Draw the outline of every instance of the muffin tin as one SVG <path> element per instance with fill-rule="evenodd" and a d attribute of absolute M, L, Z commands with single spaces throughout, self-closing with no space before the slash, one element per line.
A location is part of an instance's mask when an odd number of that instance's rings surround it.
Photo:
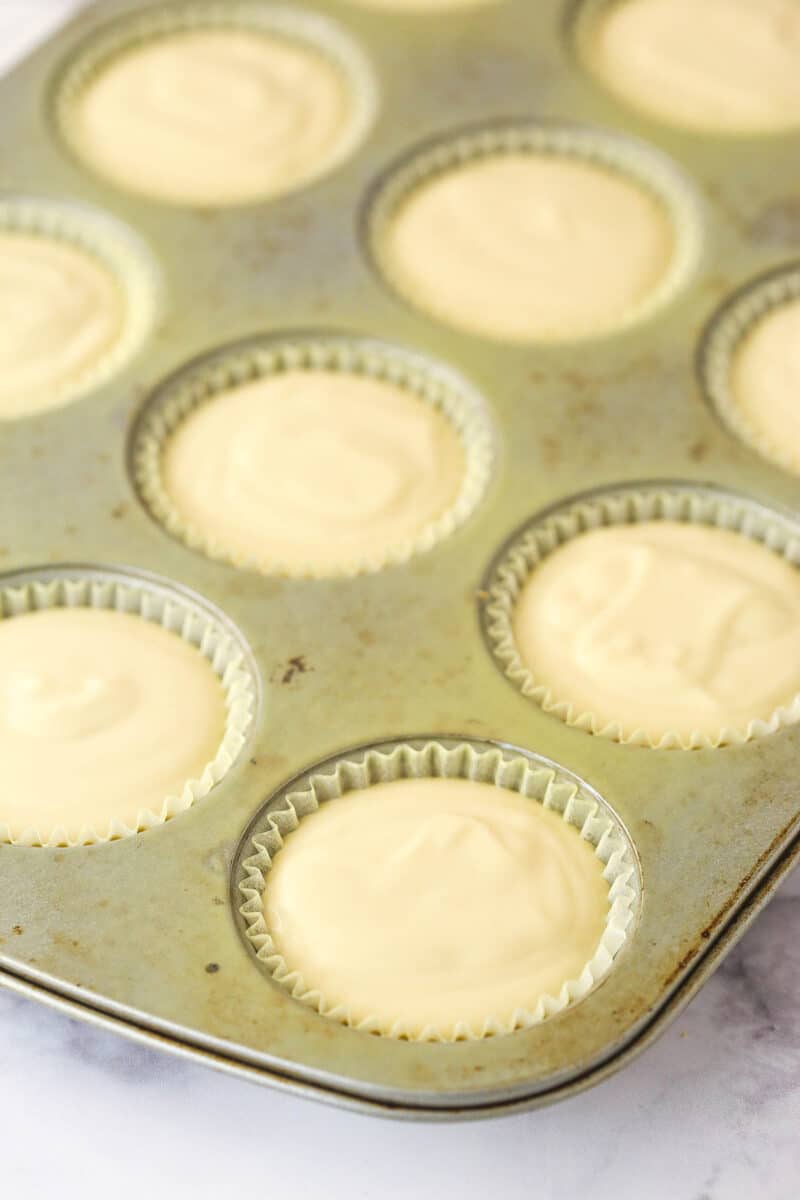
<path fill-rule="evenodd" d="M 797 137 L 717 138 L 667 130 L 621 106 L 586 75 L 570 45 L 574 4 L 512 0 L 436 13 L 395 13 L 329 0 L 308 5 L 345 29 L 371 62 L 380 89 L 372 134 L 334 173 L 282 199 L 226 210 L 180 209 L 132 197 L 85 171 L 60 140 L 53 95 L 65 63 L 128 4 L 107 0 L 82 14 L 1 81 L 0 182 L 6 192 L 95 206 L 130 227 L 148 245 L 164 282 L 157 322 L 136 356 L 84 398 L 63 408 L 0 426 L 5 501 L 0 509 L 1 587 L 72 573 L 129 580 L 176 593 L 231 624 L 246 644 L 260 693 L 244 747 L 219 784 L 174 819 L 133 837 L 82 847 L 0 846 L 0 982 L 78 1015 L 250 1078 L 344 1105 L 395 1115 L 440 1118 L 486 1115 L 549 1102 L 603 1078 L 654 1037 L 705 979 L 800 854 L 800 806 L 795 788 L 800 729 L 795 723 L 742 744 L 688 751 L 616 744 L 548 715 L 506 677 L 481 633 L 492 563 L 533 518 L 585 491 L 654 483 L 675 494 L 688 489 L 747 510 L 746 529 L 778 530 L 795 562 L 800 538 L 797 480 L 738 442 L 705 399 L 696 364 L 703 330 L 730 293 L 791 258 L 800 237 L 793 159 Z M 635 925 L 601 986 L 547 1021 L 505 1036 L 440 1045 L 375 1037 L 320 1017 L 266 977 L 243 930 L 240 868 L 276 799 L 317 771 L 391 742 L 465 741 L 547 761 L 609 807 L 634 849 L 641 892 Z M 456 372 L 484 399 L 494 431 L 494 466 L 483 496 L 460 526 L 408 561 L 349 578 L 291 579 L 258 575 L 206 557 L 166 533 L 143 506 L 132 477 L 132 436 L 142 412 L 165 378 L 225 346 L 263 335 L 281 341 L 369 337 Z M 364 232 L 366 207 L 388 170 L 418 147 L 475 125 L 510 121 L 585 123 L 647 141 L 676 162 L 699 195 L 701 260 L 658 313 L 613 335 L 573 344 L 505 346 L 436 325 L 395 296 L 372 263 Z"/>

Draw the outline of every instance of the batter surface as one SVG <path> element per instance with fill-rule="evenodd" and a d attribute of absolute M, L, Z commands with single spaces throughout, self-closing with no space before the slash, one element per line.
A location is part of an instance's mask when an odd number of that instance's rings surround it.
<path fill-rule="evenodd" d="M 8 232 L 0 234 L 0 419 L 14 419 L 63 405 L 79 395 L 88 376 L 122 336 L 126 313 L 122 289 L 112 273 L 95 258 L 71 245 L 48 237 Z"/>
<path fill-rule="evenodd" d="M 514 635 L 521 657 L 536 682 L 549 688 L 554 701 L 570 702 L 577 714 L 594 714 L 600 727 L 616 721 L 626 737 L 643 729 L 654 742 L 671 732 L 686 740 L 696 730 L 714 739 L 725 729 L 745 731 L 750 720 L 768 718 L 800 690 L 800 573 L 774 552 L 738 533 L 689 523 L 658 521 L 596 529 L 572 539 L 542 561 L 522 588 L 513 616 Z"/>
<path fill-rule="evenodd" d="M 532 800 L 494 785 L 459 779 L 425 778 L 384 783 L 331 800 L 301 822 L 274 858 L 263 900 L 266 925 L 288 966 L 301 972 L 308 987 L 322 992 L 326 1007 L 345 1005 L 352 1025 L 372 1017 L 386 1034 L 400 1021 L 411 1037 L 433 1027 L 442 1039 L 452 1038 L 459 1022 L 480 1036 L 486 1017 L 510 1024 L 518 1008 L 533 1010 L 542 994 L 557 995 L 564 981 L 577 979 L 599 944 L 608 914 L 608 886 L 592 846 L 559 816 Z"/>
<path fill-rule="evenodd" d="M 752 430 L 759 449 L 800 475 L 800 298 L 769 311 L 746 335 L 734 353 L 731 371 L 731 390 L 734 402 L 748 428 Z"/>
<path fill-rule="evenodd" d="M 776 131 L 800 126 L 800 6 L 793 0 L 652 0 L 617 0 L 601 13 L 587 39 L 587 63 L 613 92 L 634 106 L 670 124 L 724 133 Z"/>
<path fill-rule="evenodd" d="M 169 34 L 150 40 L 112 60 L 86 88 L 76 103 L 70 134 L 84 161 L 121 187 L 170 202 L 194 205 L 222 205 L 242 203 L 291 190 L 323 172 L 337 155 L 350 132 L 353 103 L 345 73 L 320 51 L 299 42 L 259 32 L 219 29 Z"/>
<path fill-rule="evenodd" d="M 607 169 L 568 157 L 521 152 L 491 155 L 456 166 L 419 185 L 400 204 L 376 246 L 377 256 L 390 282 L 412 303 L 446 323 L 476 334 L 511 341 L 570 339 L 610 330 L 625 321 L 661 282 L 673 254 L 674 235 L 665 210 L 646 190 Z"/>
<path fill-rule="evenodd" d="M 3 764 L 4 783 L 0 800 L 0 824 L 9 825 L 12 840 L 33 828 L 45 842 L 52 830 L 65 830 L 67 840 L 76 841 L 91 831 L 101 838 L 109 835 L 111 823 L 117 820 L 136 830 L 138 814 L 146 808 L 160 814 L 165 797 L 179 795 L 189 780 L 198 778 L 216 754 L 224 735 L 226 710 L 223 686 L 202 654 L 178 636 L 140 617 L 115 611 L 86 608 L 52 608 L 0 620 L 0 760 Z"/>
<path fill-rule="evenodd" d="M 368 562 L 380 563 L 412 542 L 456 500 L 464 475 L 464 451 L 456 429 L 441 412 L 405 389 L 376 379 L 338 372 L 297 370 L 270 376 L 222 393 L 193 411 L 166 443 L 162 464 L 162 485 L 184 522 L 221 556 L 242 560 L 266 572 L 334 574 L 354 570 Z"/>

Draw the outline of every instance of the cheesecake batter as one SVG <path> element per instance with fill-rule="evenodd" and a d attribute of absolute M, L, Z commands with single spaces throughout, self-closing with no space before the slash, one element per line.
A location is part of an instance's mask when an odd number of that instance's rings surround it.
<path fill-rule="evenodd" d="M 384 783 L 331 800 L 302 820 L 275 856 L 263 898 L 265 924 L 289 968 L 300 972 L 307 987 L 322 992 L 325 1011 L 343 1005 L 352 1026 L 372 1018 L 382 1033 L 391 1033 L 399 1023 L 406 1034 L 452 1040 L 459 1022 L 479 1037 L 488 1018 L 512 1027 L 518 1009 L 532 1011 L 541 995 L 557 995 L 565 981 L 576 980 L 597 949 L 608 916 L 608 889 L 600 860 L 575 828 L 537 802 L 497 786 L 460 779 L 422 778 Z"/>
<path fill-rule="evenodd" d="M 489 155 L 454 167 L 420 184 L 400 204 L 374 249 L 390 283 L 412 303 L 443 321 L 471 333 L 508 341 L 572 339 L 608 331 L 625 322 L 662 281 L 673 255 L 674 235 L 665 209 L 648 191 L 613 171 L 572 157 L 522 152 Z"/>
<path fill-rule="evenodd" d="M 294 189 L 325 171 L 339 155 L 351 130 L 353 100 L 345 71 L 316 48 L 276 35 L 246 30 L 210 29 L 169 34 L 147 41 L 112 60 L 87 86 L 76 103 L 69 133 L 79 153 L 88 164 L 117 185 L 168 202 L 197 206 L 247 203 Z"/>
<path fill-rule="evenodd" d="M 542 561 L 522 589 L 513 616 L 514 636 L 520 655 L 536 683 L 548 687 L 554 702 L 569 702 L 575 714 L 594 714 L 598 729 L 617 722 L 626 738 L 641 730 L 654 742 L 673 732 L 686 744 L 695 731 L 715 741 L 725 729 L 745 732 L 751 720 L 768 720 L 776 708 L 789 703 L 800 690 L 800 573 L 777 554 L 738 533 L 690 523 L 657 521 L 596 529 L 572 539 Z"/>
<path fill-rule="evenodd" d="M 751 430 L 756 448 L 800 475 L 800 298 L 770 310 L 745 336 L 735 352 L 732 363 L 730 384 L 733 401 L 745 428 Z"/>
<path fill-rule="evenodd" d="M 75 246 L 49 237 L 2 231 L 0 235 L 0 420 L 18 418 L 63 405 L 81 394 L 94 369 L 117 344 L 123 332 L 126 316 L 124 296 L 117 279 L 100 261 Z"/>
<path fill-rule="evenodd" d="M 793 0 L 619 0 L 603 9 L 587 36 L 586 53 L 589 66 L 617 96 L 652 116 L 675 125 L 727 134 L 775 132 L 800 126 L 800 6 Z"/>
<path fill-rule="evenodd" d="M 220 394 L 193 411 L 167 441 L 162 460 L 162 484 L 180 518 L 213 554 L 268 572 L 326 575 L 352 571 L 409 551 L 415 540 L 456 501 L 464 475 L 464 450 L 454 425 L 437 409 L 401 387 L 364 376 L 330 371 L 292 371 L 263 378 Z"/>
<path fill-rule="evenodd" d="M 166 797 L 180 795 L 188 781 L 199 778 L 223 741 L 226 715 L 224 687 L 201 652 L 177 635 L 140 617 L 109 610 L 86 608 L 52 608 L 0 620 L 0 754 L 4 780 L 0 802 L 0 825 L 8 825 L 12 841 L 33 828 L 43 842 L 59 829 L 68 843 L 112 836 L 114 822 L 136 830 L 142 809 L 161 814 Z"/>

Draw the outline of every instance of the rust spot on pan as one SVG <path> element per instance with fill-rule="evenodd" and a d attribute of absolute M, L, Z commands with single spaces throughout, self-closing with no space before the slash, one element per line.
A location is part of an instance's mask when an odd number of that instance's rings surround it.
<path fill-rule="evenodd" d="M 699 439 L 690 446 L 688 452 L 689 456 L 693 461 L 698 462 L 702 461 L 707 457 L 710 447 L 706 441 Z"/>
<path fill-rule="evenodd" d="M 296 676 L 304 674 L 311 670 L 307 663 L 304 655 L 297 655 L 289 658 L 280 680 L 282 684 L 290 684 Z"/>

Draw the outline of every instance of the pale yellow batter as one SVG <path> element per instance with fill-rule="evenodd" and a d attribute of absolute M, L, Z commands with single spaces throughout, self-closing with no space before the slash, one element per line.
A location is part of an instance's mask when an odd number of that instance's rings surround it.
<path fill-rule="evenodd" d="M 751 720 L 766 719 L 800 692 L 800 573 L 777 554 L 741 534 L 672 520 L 595 529 L 566 543 L 536 567 L 521 592 L 513 616 L 514 634 L 521 658 L 537 683 L 549 688 L 553 701 L 570 703 L 576 715 L 593 713 L 599 727 L 618 722 L 625 737 L 642 730 L 655 742 L 672 732 L 687 742 L 695 730 L 714 740 L 726 729 L 745 732 Z"/>
<path fill-rule="evenodd" d="M 800 125 L 800 6 L 796 0 L 617 0 L 604 9 L 587 35 L 586 52 L 589 65 L 614 93 L 634 106 L 670 124 L 723 133 L 752 133 L 785 130 Z"/>
<path fill-rule="evenodd" d="M 323 173 L 336 160 L 351 132 L 353 101 L 345 72 L 320 51 L 299 42 L 260 32 L 226 29 L 171 33 L 144 43 L 112 60 L 89 84 L 76 103 L 70 126 L 70 136 L 85 162 L 119 186 L 166 201 L 200 206 L 244 203 L 290 190 Z"/>
<path fill-rule="evenodd" d="M 168 796 L 179 796 L 190 780 L 199 778 L 223 741 L 226 709 L 223 686 L 202 654 L 178 636 L 138 616 L 91 608 L 52 608 L 0 620 L 0 758 L 3 773 L 0 824 L 9 827 L 12 841 L 33 829 L 44 842 L 54 830 L 63 830 L 66 841 L 81 841 L 90 834 L 107 838 L 115 821 L 136 830 L 139 813 L 148 809 L 159 815 Z"/>
<path fill-rule="evenodd" d="M 533 1011 L 541 995 L 557 996 L 564 982 L 577 979 L 597 949 L 608 914 L 608 886 L 592 846 L 560 817 L 534 801 L 494 785 L 458 779 L 427 778 L 383 783 L 327 802 L 288 835 L 268 874 L 263 900 L 265 924 L 288 967 L 301 973 L 308 988 L 322 992 L 326 1010 L 342 1005 L 352 1025 L 374 1017 L 381 1032 L 390 1033 L 399 1021 L 411 1037 L 433 1028 L 442 1039 L 452 1038 L 459 1022 L 479 1036 L 488 1017 L 510 1026 L 518 1009 Z"/>
<path fill-rule="evenodd" d="M 112 273 L 96 259 L 72 245 L 47 237 L 0 231 L 0 419 L 14 419 L 62 405 L 80 394 L 95 368 L 120 340 L 125 322 L 125 305 L 121 288 Z"/>
<path fill-rule="evenodd" d="M 744 338 L 734 355 L 731 371 L 731 395 L 745 428 L 749 430 L 758 449 L 800 475 L 800 299 L 796 299 L 768 312 Z"/>
<path fill-rule="evenodd" d="M 674 237 L 665 209 L 644 189 L 607 169 L 564 156 L 519 152 L 487 156 L 450 169 L 418 186 L 397 208 L 375 250 L 389 280 L 409 301 L 441 320 L 472 333 L 511 341 L 566 339 L 609 331 L 629 318 L 661 282 L 673 257 Z"/>
<path fill-rule="evenodd" d="M 264 570 L 317 574 L 338 573 L 381 562 L 408 548 L 456 500 L 464 475 L 464 453 L 457 430 L 441 412 L 401 387 L 358 375 L 321 371 L 291 371 L 262 379 L 221 394 L 194 410 L 167 442 L 162 461 L 162 485 L 184 522 L 209 545 L 211 552 Z"/>

